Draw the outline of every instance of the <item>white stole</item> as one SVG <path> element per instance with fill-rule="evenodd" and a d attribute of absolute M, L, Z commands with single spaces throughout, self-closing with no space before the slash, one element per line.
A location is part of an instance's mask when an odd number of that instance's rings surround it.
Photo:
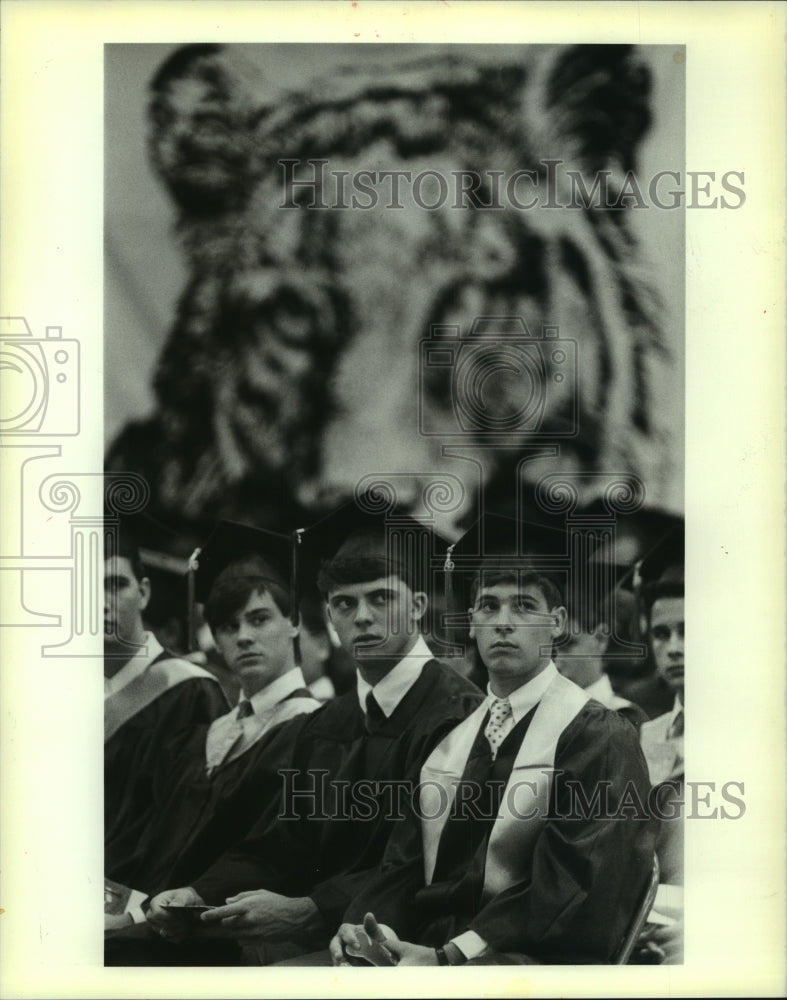
<path fill-rule="evenodd" d="M 193 664 L 177 659 L 172 658 L 154 661 L 137 677 L 118 691 L 104 700 L 104 743 L 108 742 L 123 724 L 141 711 L 166 692 L 184 681 L 197 678 L 216 680 L 210 673 Z"/>
<path fill-rule="evenodd" d="M 255 745 L 269 730 L 301 714 L 308 714 L 320 707 L 319 703 L 312 697 L 299 696 L 292 698 L 286 698 L 256 716 L 257 725 L 254 731 L 247 736 L 242 724 L 236 719 L 229 729 L 217 735 L 217 726 L 211 725 L 206 738 L 206 769 L 209 775 L 219 767 L 239 758 Z"/>
<path fill-rule="evenodd" d="M 529 866 L 533 846 L 547 812 L 553 775 L 557 740 L 590 698 L 580 687 L 558 674 L 550 684 L 539 702 L 514 762 L 489 839 L 484 876 L 484 898 L 494 896 L 521 879 Z M 446 736 L 430 755 L 421 770 L 420 809 L 426 885 L 430 884 L 434 873 L 440 838 L 455 798 L 457 785 L 464 772 L 470 752 L 488 706 L 483 704 Z"/>

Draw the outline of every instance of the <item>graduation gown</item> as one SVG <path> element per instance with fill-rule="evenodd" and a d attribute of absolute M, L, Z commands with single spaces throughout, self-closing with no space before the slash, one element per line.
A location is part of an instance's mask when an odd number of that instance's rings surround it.
<path fill-rule="evenodd" d="M 632 702 L 615 694 L 607 674 L 603 674 L 601 678 L 584 689 L 587 695 L 595 699 L 608 709 L 616 711 L 639 730 L 643 723 L 647 721 L 648 717 L 644 710 Z"/>
<path fill-rule="evenodd" d="M 214 677 L 199 667 L 166 654 L 150 663 L 134 684 L 142 688 L 151 680 L 159 681 L 156 689 L 164 689 L 155 697 L 137 709 L 125 688 L 105 701 L 104 785 L 105 850 L 105 875 L 116 881 L 123 881 L 119 874 L 135 851 L 139 840 L 151 818 L 154 803 L 153 786 L 159 763 L 169 741 L 187 728 L 203 723 L 208 724 L 228 711 L 229 707 L 220 686 Z"/>
<path fill-rule="evenodd" d="M 206 766 L 206 740 L 209 726 L 201 725 L 182 732 L 169 745 L 153 782 L 153 815 L 134 852 L 117 871 L 118 880 L 152 896 L 166 888 L 187 884 L 245 836 L 251 825 L 275 804 L 280 786 L 279 769 L 288 765 L 290 747 L 300 731 L 297 722 L 320 705 L 305 688 L 298 688 L 266 712 L 265 727 L 242 753 L 228 756 L 221 764 L 209 772 Z"/>
<path fill-rule="evenodd" d="M 554 770 L 545 818 L 529 828 L 508 825 L 496 847 L 498 856 L 508 855 L 509 871 L 500 891 L 489 885 L 495 872 L 488 872 L 490 838 L 498 819 L 498 808 L 540 704 L 519 721 L 504 740 L 493 763 L 484 733 L 489 711 L 481 718 L 460 776 L 463 783 L 474 782 L 484 791 L 472 808 L 459 809 L 457 797 L 444 825 L 431 862 L 426 859 L 422 819 L 413 811 L 392 837 L 379 872 L 365 885 L 343 918 L 359 924 L 368 910 L 405 940 L 436 947 L 469 930 L 475 931 L 497 955 L 512 953 L 538 963 L 609 963 L 631 920 L 652 868 L 653 830 L 645 808 L 628 810 L 642 818 L 604 818 L 619 809 L 627 794 L 646 807 L 649 786 L 646 766 L 632 725 L 590 699 L 554 738 Z M 577 809 L 574 781 L 580 784 L 589 801 L 597 787 L 608 788 L 606 809 Z M 523 805 L 517 808 L 523 817 L 529 813 Z"/>
<path fill-rule="evenodd" d="M 422 763 L 436 743 L 483 700 L 477 688 L 446 665 L 431 659 L 390 716 L 367 724 L 354 689 L 307 717 L 293 746 L 288 778 L 279 802 L 279 814 L 292 816 L 288 819 L 275 818 L 256 823 L 246 840 L 191 883 L 206 902 L 222 903 L 226 897 L 240 891 L 263 888 L 291 896 L 310 896 L 320 911 L 331 936 L 345 908 L 381 858 L 398 813 L 398 804 L 391 804 L 394 782 L 416 781 Z M 304 942 L 304 952 L 312 943 Z"/>

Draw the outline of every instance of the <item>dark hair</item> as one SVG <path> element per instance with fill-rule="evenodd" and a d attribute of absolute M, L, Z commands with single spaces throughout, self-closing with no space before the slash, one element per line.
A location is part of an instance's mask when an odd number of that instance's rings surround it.
<path fill-rule="evenodd" d="M 649 629 L 653 605 L 660 599 L 667 597 L 678 597 L 683 598 L 685 594 L 684 580 L 662 580 L 644 586 L 641 593 L 642 609 L 647 621 L 647 626 Z"/>
<path fill-rule="evenodd" d="M 204 608 L 204 617 L 213 633 L 243 608 L 253 594 L 269 595 L 281 613 L 286 617 L 290 616 L 292 606 L 290 594 L 287 588 L 273 578 L 256 575 L 238 575 L 234 572 L 228 574 L 226 570 L 217 578 L 211 589 Z"/>
<path fill-rule="evenodd" d="M 204 58 L 209 58 L 220 54 L 224 49 L 223 45 L 216 43 L 194 43 L 180 47 L 165 60 L 153 77 L 150 83 L 150 89 L 156 94 L 166 87 L 171 80 L 180 78 L 188 72 L 192 64 Z"/>
<path fill-rule="evenodd" d="M 376 579 L 394 575 L 404 582 L 414 592 L 417 588 L 411 575 L 403 564 L 389 560 L 381 556 L 358 556 L 360 557 L 337 558 L 323 562 L 317 580 L 317 586 L 325 598 L 331 591 L 341 586 L 369 582 Z"/>
<path fill-rule="evenodd" d="M 119 538 L 107 533 L 104 538 L 104 559 L 115 557 L 127 559 L 134 576 L 138 582 L 144 579 L 147 575 L 141 557 L 138 546 L 132 537 L 127 534 L 120 534 Z"/>
<path fill-rule="evenodd" d="M 538 587 L 549 609 L 564 605 L 560 590 L 553 580 L 539 571 L 525 569 L 520 571 L 508 569 L 494 569 L 486 570 L 482 569 L 474 579 L 471 589 L 471 604 L 473 604 L 483 581 L 483 586 L 488 587 L 504 584 L 512 584 L 520 586 L 534 585 Z"/>

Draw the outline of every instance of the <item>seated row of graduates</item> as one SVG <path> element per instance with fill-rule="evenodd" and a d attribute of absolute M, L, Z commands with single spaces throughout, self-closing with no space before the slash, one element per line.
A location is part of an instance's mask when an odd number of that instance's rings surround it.
<path fill-rule="evenodd" d="M 128 658 L 134 637 L 119 611 L 109 625 L 107 723 L 105 731 L 106 875 L 146 895 L 106 936 L 106 964 L 268 964 L 289 959 L 299 964 L 331 943 L 332 961 L 343 962 L 367 913 L 374 913 L 395 962 L 422 965 L 472 962 L 607 963 L 614 961 L 651 876 L 657 822 L 625 803 L 648 803 L 651 783 L 636 729 L 646 715 L 595 680 L 601 700 L 560 673 L 551 658 L 553 644 L 567 633 L 568 617 L 556 575 L 549 572 L 535 530 L 513 545 L 513 522 L 490 514 L 466 537 L 470 570 L 455 575 L 456 606 L 465 606 L 470 640 L 489 679 L 486 694 L 451 663 L 435 658 L 421 631 L 429 604 L 417 566 L 407 565 L 382 519 L 352 507 L 318 525 L 307 542 L 304 566 L 318 581 L 335 634 L 358 668 L 354 686 L 323 705 L 312 696 L 296 663 L 297 626 L 293 623 L 289 539 L 227 522 L 218 527 L 200 555 L 196 590 L 220 653 L 241 684 L 241 702 L 230 711 L 215 698 L 217 686 L 208 674 L 152 645 Z M 126 549 L 107 561 L 111 609 L 131 600 L 141 613 L 146 599 L 144 578 Z M 653 584 L 650 601 L 679 592 L 672 582 Z M 407 518 L 408 535 L 432 542 L 427 528 Z M 603 809 L 577 809 L 603 788 Z M 682 653 L 679 671 L 667 679 L 682 701 Z M 455 566 L 462 564 L 462 541 L 452 549 Z M 187 906 L 213 906 L 196 919 Z M 654 560 L 655 577 L 664 569 L 664 558 Z M 154 694 L 139 696 L 146 677 Z M 137 663 L 131 684 L 121 676 Z"/>

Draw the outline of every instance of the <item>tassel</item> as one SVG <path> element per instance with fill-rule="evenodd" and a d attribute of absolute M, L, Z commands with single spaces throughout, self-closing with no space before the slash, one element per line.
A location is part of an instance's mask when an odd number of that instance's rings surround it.
<path fill-rule="evenodd" d="M 446 556 L 444 567 L 445 582 L 444 587 L 445 604 L 446 612 L 450 617 L 454 612 L 453 572 L 455 565 L 452 559 L 452 555 L 455 544 L 451 544 L 446 551 Z M 447 628 L 447 636 L 449 643 L 453 644 L 457 642 L 454 626 L 449 624 Z"/>
<path fill-rule="evenodd" d="M 300 612 L 299 608 L 300 598 L 299 570 L 298 549 L 302 543 L 302 539 L 305 529 L 295 529 L 291 536 L 291 561 L 290 584 L 291 610 L 291 622 L 295 627 L 299 627 L 300 617 Z M 294 658 L 297 666 L 302 666 L 300 643 L 300 636 L 296 635 L 293 639 Z"/>
<path fill-rule="evenodd" d="M 192 553 L 188 560 L 187 577 L 187 644 L 188 652 L 193 652 L 197 649 L 196 620 L 195 581 L 195 574 L 199 567 L 198 557 L 201 553 L 202 549 L 198 547 Z"/>

